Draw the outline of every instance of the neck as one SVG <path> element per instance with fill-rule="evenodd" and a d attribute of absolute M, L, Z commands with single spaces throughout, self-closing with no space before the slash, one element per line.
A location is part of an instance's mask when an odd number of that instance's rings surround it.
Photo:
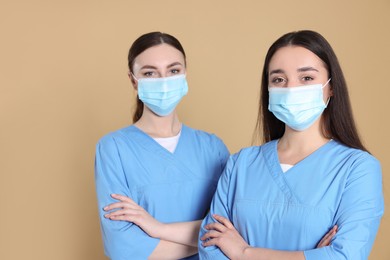
<path fill-rule="evenodd" d="M 322 145 L 329 141 L 329 139 L 315 133 L 312 133 L 308 131 L 302 132 L 291 130 L 290 131 L 286 129 L 285 133 L 279 141 L 279 146 L 284 147 L 289 147 L 289 149 L 300 150 L 309 150 L 317 148 Z"/>
<path fill-rule="evenodd" d="M 318 122 L 309 128 L 303 131 L 296 131 L 286 126 L 286 129 L 284 134 L 279 141 L 278 146 L 278 152 L 280 163 L 295 164 L 303 159 L 325 144 L 330 140 L 323 136 L 320 130 L 320 126 L 319 122 Z"/>
<path fill-rule="evenodd" d="M 181 124 L 177 115 L 175 111 L 168 116 L 162 117 L 156 115 L 148 109 L 144 109 L 143 113 L 141 117 L 134 125 L 140 129 L 144 132 L 152 137 L 159 138 L 176 136 L 180 132 L 181 128 Z"/>

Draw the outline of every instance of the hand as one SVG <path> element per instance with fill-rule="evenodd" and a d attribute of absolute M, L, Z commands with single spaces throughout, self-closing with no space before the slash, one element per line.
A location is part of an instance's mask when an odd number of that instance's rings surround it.
<path fill-rule="evenodd" d="M 332 238 L 334 237 L 337 231 L 338 227 L 336 224 L 321 240 L 321 241 L 318 243 L 317 248 L 320 248 L 325 246 L 329 246 Z"/>
<path fill-rule="evenodd" d="M 206 247 L 209 246 L 218 246 L 227 257 L 231 259 L 239 259 L 244 253 L 245 249 L 249 248 L 249 246 L 234 227 L 232 223 L 227 219 L 221 216 L 217 215 L 212 216 L 219 222 L 212 223 L 205 226 L 205 229 L 210 230 L 205 235 L 200 238 L 203 242 L 202 245 Z"/>
<path fill-rule="evenodd" d="M 159 231 L 165 225 L 158 221 L 150 215 L 147 211 L 132 200 L 128 197 L 121 195 L 115 194 L 110 195 L 115 199 L 121 201 L 119 202 L 113 203 L 103 208 L 106 211 L 116 210 L 111 212 L 103 215 L 111 220 L 120 221 L 126 221 L 131 222 L 139 226 L 145 232 L 152 237 L 159 237 Z"/>

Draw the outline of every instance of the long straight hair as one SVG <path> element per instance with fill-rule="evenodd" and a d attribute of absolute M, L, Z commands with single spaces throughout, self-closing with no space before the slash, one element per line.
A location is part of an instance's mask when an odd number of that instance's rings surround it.
<path fill-rule="evenodd" d="M 169 45 L 175 48 L 181 52 L 184 57 L 184 61 L 186 61 L 186 57 L 185 52 L 180 42 L 173 36 L 166 33 L 158 32 L 152 32 L 145 34 L 136 39 L 132 45 L 129 50 L 128 59 L 128 66 L 131 73 L 133 73 L 133 67 L 136 57 L 140 54 L 147 49 L 164 43 Z M 133 115 L 133 123 L 137 122 L 141 118 L 143 111 L 144 105 L 142 101 L 137 96 L 136 105 L 136 109 Z"/>
<path fill-rule="evenodd" d="M 268 110 L 269 102 L 268 84 L 269 80 L 269 63 L 273 56 L 280 48 L 288 46 L 299 46 L 311 51 L 323 61 L 328 71 L 328 75 L 331 80 L 332 96 L 327 106 L 322 115 L 322 133 L 325 137 L 333 139 L 349 147 L 367 151 L 360 139 L 353 116 L 346 82 L 338 60 L 331 46 L 323 36 L 316 32 L 308 30 L 291 32 L 284 35 L 274 42 L 268 50 L 263 67 L 260 98 L 257 122 L 254 134 L 254 139 L 259 136 L 262 129 L 262 141 L 265 142 L 281 138 L 285 131 L 285 124 L 274 116 L 273 113 Z"/>

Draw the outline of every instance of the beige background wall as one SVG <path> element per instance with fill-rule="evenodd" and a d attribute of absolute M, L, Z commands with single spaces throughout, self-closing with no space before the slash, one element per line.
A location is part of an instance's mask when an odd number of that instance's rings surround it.
<path fill-rule="evenodd" d="M 129 124 L 134 103 L 134 95 L 127 77 L 127 52 L 131 42 L 142 33 L 158 30 L 170 33 L 180 38 L 188 54 L 188 74 L 190 91 L 179 107 L 181 119 L 190 126 L 216 133 L 224 140 L 232 152 L 250 144 L 256 116 L 262 61 L 268 47 L 276 38 L 289 31 L 301 29 L 314 29 L 323 34 L 331 43 L 339 57 L 349 85 L 355 116 L 362 136 L 369 149 L 382 162 L 386 205 L 390 202 L 389 121 L 390 0 L 355 1 L 323 0 L 273 1 L 247 0 L 147 1 L 121 0 L 113 1 L 91 0 L 43 1 L 0 0 L 0 259 L 104 259 L 97 214 L 93 168 L 95 143 L 103 134 Z M 390 218 L 385 214 L 370 259 L 381 260 L 390 259 Z"/>

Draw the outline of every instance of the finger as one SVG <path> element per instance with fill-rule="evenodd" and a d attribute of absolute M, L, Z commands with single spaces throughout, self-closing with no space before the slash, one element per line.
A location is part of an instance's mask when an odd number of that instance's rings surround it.
<path fill-rule="evenodd" d="M 122 209 L 120 210 L 115 211 L 105 214 L 104 216 L 107 218 L 121 216 L 129 216 L 132 220 L 136 220 L 138 218 L 142 215 L 140 211 L 131 209 Z"/>
<path fill-rule="evenodd" d="M 126 203 L 122 202 L 118 202 L 110 204 L 105 207 L 104 208 L 105 211 L 111 210 L 115 209 L 122 208 L 126 207 Z"/>
<path fill-rule="evenodd" d="M 227 228 L 222 224 L 218 222 L 214 222 L 214 223 L 207 224 L 205 227 L 205 229 L 210 230 L 216 230 L 220 232 L 222 232 L 226 231 Z"/>
<path fill-rule="evenodd" d="M 213 214 L 213 218 L 215 219 L 226 227 L 230 229 L 234 228 L 233 224 L 230 221 L 230 220 L 222 216 L 215 214 Z"/>
<path fill-rule="evenodd" d="M 318 246 L 320 247 L 327 246 L 330 244 L 330 241 L 332 237 L 331 234 L 332 234 L 332 230 L 328 232 L 321 240 Z"/>
<path fill-rule="evenodd" d="M 330 245 L 331 241 L 335 235 L 337 231 L 338 228 L 336 224 L 326 235 L 322 238 L 317 247 L 321 247 L 328 246 Z"/>
<path fill-rule="evenodd" d="M 138 211 L 131 209 L 119 209 L 121 210 L 117 210 L 106 214 L 104 216 L 108 218 L 112 216 L 127 215 L 138 215 L 139 213 Z"/>
<path fill-rule="evenodd" d="M 134 222 L 130 216 L 128 215 L 119 215 L 117 216 L 113 216 L 109 217 L 110 220 L 119 221 L 121 221 Z"/>
<path fill-rule="evenodd" d="M 330 244 L 330 239 L 327 239 L 327 236 L 323 237 L 325 238 L 322 238 L 317 247 L 322 247 L 331 245 Z"/>
<path fill-rule="evenodd" d="M 203 235 L 200 239 L 200 240 L 205 241 L 209 239 L 211 239 L 219 237 L 221 234 L 220 232 L 213 230 L 212 230 L 208 232 Z"/>
<path fill-rule="evenodd" d="M 132 203 L 136 204 L 132 199 L 126 196 L 118 194 L 111 194 L 111 198 L 112 197 L 115 199 L 120 200 L 124 202 Z"/>
<path fill-rule="evenodd" d="M 218 240 L 216 239 L 208 239 L 210 240 L 204 241 L 202 242 L 202 246 L 206 247 L 211 246 L 218 246 L 217 244 Z"/>
<path fill-rule="evenodd" d="M 335 225 L 333 228 L 334 233 L 337 233 L 338 229 L 338 225 Z"/>
<path fill-rule="evenodd" d="M 109 204 L 109 205 L 103 208 L 106 212 L 107 211 L 120 208 L 125 208 L 138 209 L 139 207 L 140 206 L 136 205 L 126 202 L 117 202 L 115 203 Z"/>
<path fill-rule="evenodd" d="M 338 228 L 336 224 L 334 227 L 333 225 L 333 228 L 328 232 L 326 236 L 326 240 L 329 240 L 329 243 L 332 238 L 333 238 L 337 231 L 337 227 Z"/>

